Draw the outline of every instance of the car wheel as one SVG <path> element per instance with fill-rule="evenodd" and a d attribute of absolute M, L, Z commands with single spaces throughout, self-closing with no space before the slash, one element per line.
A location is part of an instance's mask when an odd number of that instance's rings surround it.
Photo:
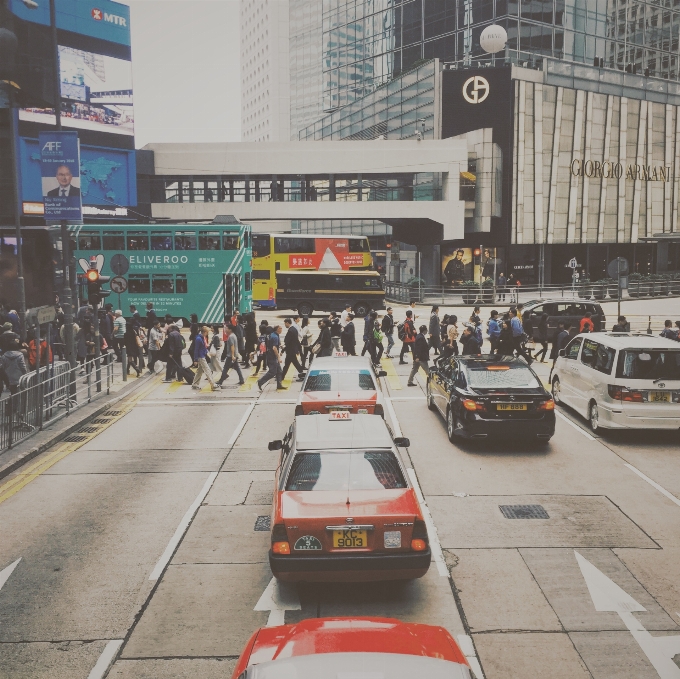
<path fill-rule="evenodd" d="M 552 392 L 553 398 L 556 404 L 562 404 L 561 395 L 561 386 L 559 378 L 555 377 L 552 384 Z"/>
<path fill-rule="evenodd" d="M 589 421 L 592 432 L 598 432 L 600 428 L 599 425 L 599 410 L 597 405 L 595 402 L 591 402 L 589 409 Z"/>
<path fill-rule="evenodd" d="M 427 407 L 432 411 L 436 411 L 436 407 L 434 403 L 431 391 L 430 383 L 428 379 L 426 389 Z"/>
<path fill-rule="evenodd" d="M 358 302 L 354 307 L 355 316 L 363 318 L 369 313 L 370 307 L 367 303 L 363 302 Z"/>
<path fill-rule="evenodd" d="M 298 312 L 301 317 L 306 316 L 311 318 L 313 311 L 313 306 L 307 302 L 302 302 L 298 307 Z"/>
<path fill-rule="evenodd" d="M 452 408 L 449 408 L 447 412 L 447 434 L 450 442 L 454 442 L 456 423 Z"/>

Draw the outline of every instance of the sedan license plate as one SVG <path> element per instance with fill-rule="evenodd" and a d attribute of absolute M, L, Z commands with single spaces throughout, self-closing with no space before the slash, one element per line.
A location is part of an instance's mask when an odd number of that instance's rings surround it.
<path fill-rule="evenodd" d="M 363 548 L 367 547 L 367 530 L 347 530 L 343 531 L 335 530 L 333 533 L 333 544 L 335 548 Z"/>
<path fill-rule="evenodd" d="M 671 392 L 667 391 L 650 391 L 649 398 L 649 402 L 662 402 L 671 403 Z"/>
<path fill-rule="evenodd" d="M 528 408 L 527 404 L 508 403 L 506 404 L 497 404 L 497 411 L 526 411 Z"/>

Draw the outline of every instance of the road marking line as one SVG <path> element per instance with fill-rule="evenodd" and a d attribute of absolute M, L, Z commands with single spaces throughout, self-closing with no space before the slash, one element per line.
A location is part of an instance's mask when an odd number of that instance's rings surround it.
<path fill-rule="evenodd" d="M 212 472 L 209 476 L 200 492 L 185 514 L 163 553 L 149 577 L 149 581 L 155 581 L 159 578 L 172 557 L 177 547 L 198 509 L 208 493 L 218 475 L 218 472 Z"/>
<path fill-rule="evenodd" d="M 420 400 L 426 400 L 426 396 L 414 396 L 412 397 L 391 397 L 392 402 L 393 401 L 401 401 Z"/>
<path fill-rule="evenodd" d="M 82 434 L 86 437 L 82 441 L 61 443 L 51 452 L 41 459 L 25 468 L 10 480 L 0 486 L 0 504 L 11 497 L 62 459 L 81 448 L 131 411 L 138 402 L 154 390 L 160 381 L 156 378 L 151 380 L 151 384 L 136 394 L 111 407 L 111 410 L 116 410 L 118 414 L 110 418 L 108 422 L 97 425 L 97 430 L 92 433 Z M 82 427 L 90 427 L 90 424 L 84 423 Z M 107 415 L 105 410 L 99 417 Z M 78 430 L 73 434 L 79 434 Z"/>
<path fill-rule="evenodd" d="M 477 678 L 484 679 L 484 675 L 476 655 L 476 653 L 472 639 L 469 635 L 460 634 L 456 638 L 457 642 Z"/>
<path fill-rule="evenodd" d="M 0 572 L 0 591 L 5 584 L 14 570 L 18 565 L 21 560 L 21 557 L 5 568 Z"/>
<path fill-rule="evenodd" d="M 671 493 L 658 484 L 632 465 L 628 463 L 624 463 L 624 467 L 625 466 L 635 473 L 644 480 L 677 505 L 680 506 L 680 500 L 675 496 Z"/>
<path fill-rule="evenodd" d="M 415 490 L 428 531 L 430 542 L 432 557 L 436 564 L 440 576 L 445 577 L 449 577 L 449 572 L 445 562 L 435 525 L 419 484 L 414 468 L 408 468 L 407 471 Z"/>
<path fill-rule="evenodd" d="M 393 364 L 392 359 L 388 359 L 384 357 L 381 360 L 381 365 L 387 373 L 388 382 L 391 388 L 395 390 L 401 390 L 402 388 L 399 376 Z"/>
<path fill-rule="evenodd" d="M 238 437 L 241 433 L 254 409 L 258 401 L 252 401 L 240 421 L 232 435 L 226 444 L 226 447 L 229 448 L 234 445 Z"/>
<path fill-rule="evenodd" d="M 239 391 L 244 392 L 250 391 L 254 388 L 257 381 L 261 376 L 260 374 L 254 375 L 256 374 L 250 374 L 245 380 L 244 384 L 240 386 Z"/>
<path fill-rule="evenodd" d="M 575 429 L 579 431 L 582 435 L 591 440 L 595 441 L 597 439 L 587 432 L 578 425 L 558 411 L 555 411 L 558 417 L 559 417 Z"/>
<path fill-rule="evenodd" d="M 285 610 L 301 610 L 301 606 L 296 586 L 292 583 L 279 582 L 273 576 L 254 608 L 253 611 L 270 611 L 266 627 L 271 627 L 285 624 Z"/>
<path fill-rule="evenodd" d="M 101 679 L 105 677 L 116 658 L 124 640 L 120 639 L 121 640 L 112 640 L 107 643 L 105 648 L 95 665 L 88 675 L 88 679 Z"/>
<path fill-rule="evenodd" d="M 241 397 L 241 398 L 228 398 L 200 399 L 184 399 L 180 398 L 172 400 L 148 400 L 136 405 L 143 407 L 151 407 L 161 405 L 184 405 L 188 404 L 205 405 L 241 405 L 253 403 L 253 399 Z"/>
<path fill-rule="evenodd" d="M 176 391 L 185 384 L 182 380 L 182 382 L 175 381 L 167 387 L 166 392 L 167 393 L 173 393 Z"/>
<path fill-rule="evenodd" d="M 390 397 L 385 396 L 384 400 L 388 410 L 393 427 L 393 432 L 395 437 L 402 437 L 401 429 Z"/>

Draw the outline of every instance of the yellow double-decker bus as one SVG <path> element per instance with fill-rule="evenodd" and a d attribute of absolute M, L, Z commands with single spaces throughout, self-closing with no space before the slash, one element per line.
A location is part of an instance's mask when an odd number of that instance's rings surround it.
<path fill-rule="evenodd" d="M 276 271 L 311 270 L 363 270 L 372 268 L 372 260 L 368 238 L 361 236 L 348 236 L 344 237 L 291 234 L 252 234 L 253 256 L 253 305 L 260 308 L 276 308 Z"/>

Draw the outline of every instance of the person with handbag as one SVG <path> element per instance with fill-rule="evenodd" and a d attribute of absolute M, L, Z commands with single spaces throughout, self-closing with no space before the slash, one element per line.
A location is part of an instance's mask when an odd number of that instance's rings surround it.
<path fill-rule="evenodd" d="M 222 347 L 220 339 L 220 325 L 213 326 L 213 333 L 208 352 L 209 364 L 213 372 L 221 373 L 223 367 L 219 358 L 219 351 Z"/>
<path fill-rule="evenodd" d="M 161 329 L 160 322 L 156 317 L 154 324 L 149 331 L 149 342 L 148 346 L 149 356 L 148 366 L 150 374 L 154 373 L 155 364 L 159 360 L 159 356 L 164 339 L 164 334 Z"/>
<path fill-rule="evenodd" d="M 127 362 L 126 371 L 129 374 L 131 368 L 135 370 L 137 376 L 140 376 L 141 371 L 138 365 L 139 358 L 141 351 L 141 341 L 132 323 L 127 323 L 124 339 L 124 344 L 127 355 Z"/>
<path fill-rule="evenodd" d="M 209 367 L 207 362 L 208 350 L 208 340 L 209 328 L 203 325 L 199 334 L 195 337 L 194 344 L 195 348 L 193 357 L 198 366 L 192 385 L 192 389 L 200 390 L 200 382 L 203 375 L 207 377 L 213 391 L 217 391 L 220 387 L 214 381 L 212 372 Z"/>
<path fill-rule="evenodd" d="M 302 350 L 301 363 L 303 370 L 306 368 L 306 364 L 308 357 L 310 364 L 313 357 L 312 348 L 314 341 L 314 335 L 312 329 L 309 324 L 309 317 L 304 316 L 301 322 L 300 341 Z"/>
<path fill-rule="evenodd" d="M 346 317 L 346 321 L 344 326 L 342 329 L 341 341 L 343 350 L 349 355 L 354 356 L 356 355 L 356 340 L 355 327 L 353 322 L 354 316 L 350 312 Z"/>

